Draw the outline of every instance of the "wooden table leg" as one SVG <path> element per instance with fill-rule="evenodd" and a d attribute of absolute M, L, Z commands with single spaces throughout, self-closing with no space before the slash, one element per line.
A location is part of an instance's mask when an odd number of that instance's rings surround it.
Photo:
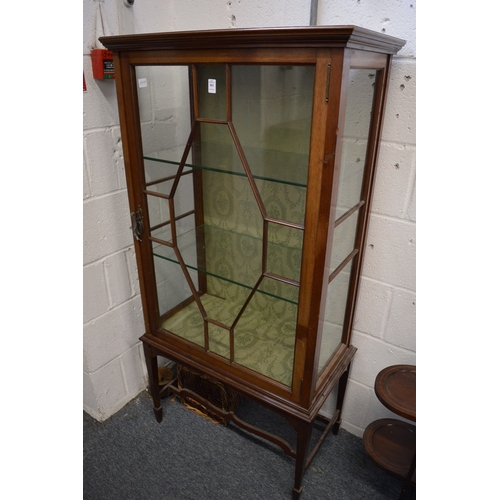
<path fill-rule="evenodd" d="M 149 392 L 153 400 L 155 417 L 159 424 L 162 420 L 162 408 L 160 394 L 160 390 L 158 370 L 158 366 L 157 355 L 149 345 L 143 342 L 144 354 L 147 367 L 149 382 Z"/>
<path fill-rule="evenodd" d="M 292 500 L 298 500 L 302 491 L 302 480 L 306 469 L 307 455 L 311 438 L 313 423 L 303 422 L 299 422 L 297 428 L 297 448 L 295 468 L 295 482 L 292 494 Z"/>
<path fill-rule="evenodd" d="M 339 431 L 341 423 L 341 412 L 345 395 L 349 374 L 351 364 L 349 363 L 345 371 L 342 375 L 339 381 L 338 388 L 336 407 L 339 413 L 339 416 L 337 421 L 334 425 L 332 429 L 333 434 L 337 435 Z"/>

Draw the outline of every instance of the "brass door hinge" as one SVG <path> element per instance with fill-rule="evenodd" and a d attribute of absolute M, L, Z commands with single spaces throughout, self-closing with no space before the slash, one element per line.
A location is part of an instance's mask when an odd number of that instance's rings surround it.
<path fill-rule="evenodd" d="M 328 63 L 327 70 L 326 92 L 325 97 L 325 102 L 328 103 L 329 99 L 330 78 L 331 72 L 331 63 Z"/>

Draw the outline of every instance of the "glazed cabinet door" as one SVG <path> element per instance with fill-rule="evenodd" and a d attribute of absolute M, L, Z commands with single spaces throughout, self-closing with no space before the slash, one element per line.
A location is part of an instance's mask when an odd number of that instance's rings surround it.
<path fill-rule="evenodd" d="M 315 71 L 315 65 L 251 64 L 204 64 L 135 66 L 143 170 L 141 192 L 145 240 L 151 251 L 154 274 L 154 291 L 148 299 L 155 314 L 153 331 L 182 346 L 192 355 L 210 359 L 219 366 L 226 365 L 240 371 L 243 378 L 255 383 L 277 385 L 290 393 L 293 376 L 308 172 Z"/>

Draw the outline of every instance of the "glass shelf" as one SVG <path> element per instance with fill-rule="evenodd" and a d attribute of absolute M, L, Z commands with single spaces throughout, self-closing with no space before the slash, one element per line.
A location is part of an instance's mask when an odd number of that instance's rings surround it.
<path fill-rule="evenodd" d="M 189 231 L 177 237 L 177 247 L 187 268 L 244 288 L 252 290 L 262 274 L 262 261 L 263 243 L 262 239 L 257 237 L 225 230 L 205 224 Z M 302 247 L 290 247 L 269 241 L 267 252 L 268 269 L 272 270 L 272 274 L 284 277 L 285 280 L 299 281 L 300 275 L 300 268 L 295 265 L 296 261 L 300 263 Z M 269 286 L 262 286 L 256 291 L 297 305 L 299 288 L 274 279 L 269 279 Z M 158 257 L 180 265 L 173 247 L 153 242 L 153 254 Z M 170 236 L 168 231 L 165 241 L 172 244 L 172 240 L 167 240 Z M 159 233 L 154 236 L 160 238 Z"/>
<path fill-rule="evenodd" d="M 253 147 L 244 147 L 244 153 L 253 175 L 256 179 L 307 188 L 308 155 Z M 202 148 L 207 149 L 214 148 L 220 157 L 220 167 L 207 166 L 199 164 L 194 164 L 190 150 L 186 163 L 187 167 L 230 174 L 240 176 L 245 176 L 240 159 L 237 155 L 233 144 L 208 142 L 204 140 Z M 184 146 L 149 153 L 144 155 L 144 159 L 157 162 L 178 165 L 184 151 Z M 236 171 L 222 165 L 233 165 L 236 161 L 241 167 Z M 228 157 L 224 158 L 221 154 L 224 150 Z M 193 148 L 198 147 L 194 143 Z"/>

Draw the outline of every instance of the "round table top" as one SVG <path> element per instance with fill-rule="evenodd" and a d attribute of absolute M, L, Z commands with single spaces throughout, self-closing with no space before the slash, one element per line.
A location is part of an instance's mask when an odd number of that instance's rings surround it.
<path fill-rule="evenodd" d="M 416 427 L 410 423 L 394 419 L 381 419 L 373 422 L 365 429 L 363 440 L 364 447 L 369 457 L 380 467 L 387 472 L 399 478 L 406 478 L 415 455 L 416 449 Z M 417 481 L 413 473 L 412 482 Z"/>
<path fill-rule="evenodd" d="M 396 414 L 412 421 L 416 421 L 416 366 L 412 365 L 394 365 L 386 368 L 377 375 L 375 383 L 375 392 L 381 403 Z"/>

